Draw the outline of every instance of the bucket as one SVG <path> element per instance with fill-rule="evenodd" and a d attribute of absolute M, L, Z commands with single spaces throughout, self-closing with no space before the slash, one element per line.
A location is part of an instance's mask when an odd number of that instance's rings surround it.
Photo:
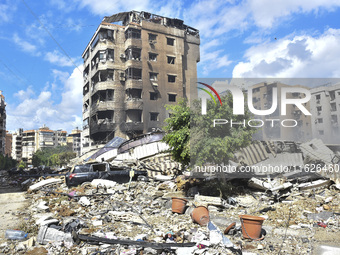
<path fill-rule="evenodd" d="M 242 233 L 244 238 L 248 239 L 257 240 L 262 240 L 263 238 L 264 237 L 260 238 L 263 221 L 265 220 L 265 218 L 256 216 L 246 215 L 239 215 L 240 219 L 242 228 Z"/>
<path fill-rule="evenodd" d="M 195 208 L 194 209 L 191 214 L 193 221 L 201 225 L 202 226 L 206 226 L 209 222 L 209 213 L 208 209 L 204 206 L 199 206 Z"/>
<path fill-rule="evenodd" d="M 185 210 L 186 204 L 188 201 L 186 199 L 173 197 L 172 200 L 172 212 L 176 213 L 183 214 Z"/>

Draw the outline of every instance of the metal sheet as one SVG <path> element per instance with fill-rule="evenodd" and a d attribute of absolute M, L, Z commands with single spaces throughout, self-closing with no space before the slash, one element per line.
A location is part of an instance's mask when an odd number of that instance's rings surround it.
<path fill-rule="evenodd" d="M 332 163 L 332 159 L 334 155 L 333 151 L 328 148 L 320 139 L 314 139 L 309 142 L 301 144 L 300 148 L 303 153 L 305 158 L 309 157 L 314 160 L 322 160 L 325 164 L 329 164 Z"/>
<path fill-rule="evenodd" d="M 249 165 L 253 165 L 259 162 L 263 161 L 269 157 L 269 155 L 266 150 L 265 146 L 260 142 L 249 145 L 249 146 L 246 147 L 241 149 L 240 152 L 239 152 L 235 154 L 239 162 L 243 161 L 245 164 Z"/>
<path fill-rule="evenodd" d="M 281 153 L 274 156 L 270 155 L 269 158 L 263 161 L 256 164 L 254 165 L 261 166 L 285 166 L 289 167 L 296 166 L 302 166 L 304 162 L 303 161 L 302 153 Z"/>

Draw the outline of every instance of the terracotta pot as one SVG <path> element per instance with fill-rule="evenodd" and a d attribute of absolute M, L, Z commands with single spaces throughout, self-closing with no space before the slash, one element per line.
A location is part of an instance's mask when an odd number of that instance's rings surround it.
<path fill-rule="evenodd" d="M 172 200 L 172 212 L 176 213 L 183 214 L 185 210 L 186 204 L 188 201 L 186 199 L 173 197 Z"/>
<path fill-rule="evenodd" d="M 193 221 L 201 225 L 202 226 L 206 226 L 209 222 L 209 213 L 208 209 L 204 206 L 199 206 L 195 208 L 194 209 L 191 214 Z"/>
<path fill-rule="evenodd" d="M 239 215 L 240 219 L 242 228 L 242 233 L 244 238 L 256 240 L 261 240 L 264 238 L 260 238 L 263 221 L 265 220 L 265 218 L 256 216 L 246 215 Z"/>

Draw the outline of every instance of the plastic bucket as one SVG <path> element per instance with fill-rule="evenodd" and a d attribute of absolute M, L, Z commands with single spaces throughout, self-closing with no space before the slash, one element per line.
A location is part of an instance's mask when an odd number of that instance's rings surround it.
<path fill-rule="evenodd" d="M 263 222 L 265 219 L 266 218 L 256 216 L 246 215 L 239 215 L 241 223 L 243 237 L 247 239 L 257 240 L 261 240 L 264 238 L 262 237 L 261 239 L 261 231 Z"/>
<path fill-rule="evenodd" d="M 209 213 L 208 209 L 204 206 L 199 206 L 195 208 L 194 209 L 191 214 L 193 221 L 201 225 L 202 226 L 206 226 L 209 222 Z"/>
<path fill-rule="evenodd" d="M 186 205 L 188 201 L 186 199 L 173 197 L 172 200 L 172 212 L 182 214 L 184 213 Z"/>

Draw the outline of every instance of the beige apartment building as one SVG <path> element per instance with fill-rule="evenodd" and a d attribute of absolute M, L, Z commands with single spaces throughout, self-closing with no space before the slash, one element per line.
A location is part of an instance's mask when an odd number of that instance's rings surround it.
<path fill-rule="evenodd" d="M 0 154 L 4 154 L 5 152 L 6 134 L 6 107 L 5 98 L 0 89 Z"/>
<path fill-rule="evenodd" d="M 54 131 L 45 126 L 44 126 L 36 130 L 28 130 L 22 132 L 22 160 L 26 163 L 31 163 L 33 155 L 38 149 L 55 147 L 60 146 L 66 146 L 67 144 L 66 140 L 67 132 L 60 130 Z"/>
<path fill-rule="evenodd" d="M 281 87 L 301 87 L 309 90 L 310 88 L 298 85 L 292 86 L 277 82 L 269 83 L 263 82 L 255 85 L 248 89 L 252 89 L 252 101 L 255 109 L 261 110 L 270 109 L 273 101 L 273 88 L 277 88 L 278 95 L 278 105 L 276 111 L 272 114 L 268 116 L 256 116 L 256 119 L 262 119 L 264 122 L 264 126 L 254 135 L 254 139 L 259 140 L 275 140 L 298 141 L 302 142 L 307 141 L 312 138 L 311 116 L 304 115 L 295 105 L 288 104 L 286 108 L 286 115 L 282 115 L 281 103 Z M 304 98 L 306 95 L 299 93 L 287 93 L 287 98 Z M 310 102 L 304 104 L 304 106 L 309 112 L 310 106 Z M 284 127 L 287 126 L 292 126 L 296 124 L 291 121 L 285 121 L 292 119 L 297 122 L 297 126 L 293 127 Z M 267 121 L 270 119 L 274 119 L 276 121 Z M 285 125 L 281 124 L 283 120 Z"/>
<path fill-rule="evenodd" d="M 83 129 L 82 138 L 83 148 L 82 152 L 86 152 L 94 145 L 106 143 L 114 137 L 131 138 L 137 135 L 159 129 L 163 126 L 163 122 L 170 115 L 163 105 L 170 104 L 175 104 L 183 97 L 190 99 L 190 90 L 196 89 L 196 85 L 190 87 L 190 81 L 197 78 L 197 70 L 196 66 L 200 59 L 199 47 L 200 43 L 199 31 L 184 24 L 182 20 L 164 17 L 146 12 L 131 11 L 120 13 L 104 18 L 91 39 L 82 55 L 84 61 L 83 106 Z"/>
<path fill-rule="evenodd" d="M 68 135 L 66 139 L 67 143 L 67 144 L 72 151 L 78 155 L 76 156 L 80 156 L 81 148 L 81 133 L 82 131 L 77 128 L 71 131 L 71 134 Z"/>
<path fill-rule="evenodd" d="M 339 126 L 340 118 L 340 83 L 334 85 L 328 86 L 322 86 L 311 89 L 312 96 L 311 101 L 312 125 L 312 129 L 313 137 L 321 139 L 324 143 L 329 144 L 340 144 L 340 124 Z"/>

